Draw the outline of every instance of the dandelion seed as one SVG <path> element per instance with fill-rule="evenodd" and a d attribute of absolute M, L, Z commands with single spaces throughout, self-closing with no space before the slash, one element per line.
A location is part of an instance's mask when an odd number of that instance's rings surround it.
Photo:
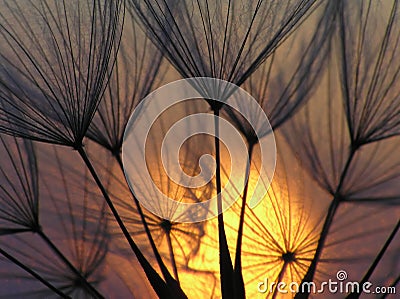
<path fill-rule="evenodd" d="M 20 1 L 12 2 L 4 1 L 0 4 L 3 8 L 0 14 L 0 33 L 4 41 L 0 49 L 1 66 L 0 77 L 0 131 L 10 134 L 37 140 L 76 147 L 80 146 L 98 105 L 104 89 L 104 85 L 112 67 L 114 42 L 118 40 L 120 17 L 122 12 L 121 1 L 109 2 L 96 1 L 92 3 L 47 1 L 30 2 Z"/>
<path fill-rule="evenodd" d="M 176 219 L 178 222 L 168 221 L 152 214 L 143 209 L 147 225 L 157 248 L 163 258 L 167 260 L 176 277 L 179 271 L 185 271 L 191 259 L 197 252 L 201 239 L 204 234 L 203 223 L 178 223 L 181 217 L 185 217 L 185 215 L 180 215 L 172 208 L 170 210 L 166 209 L 160 210 L 166 218 L 172 219 Z M 113 159 L 109 156 L 108 162 L 105 163 L 98 159 L 94 162 L 102 177 L 108 178 L 107 188 L 116 205 L 121 212 L 122 219 L 142 250 L 150 260 L 154 259 L 153 253 L 147 238 L 147 234 L 144 229 L 142 221 L 138 214 L 127 185 L 120 168 Z M 185 202 L 191 202 L 206 201 L 210 196 L 211 188 L 207 187 L 202 190 L 190 190 L 181 186 L 177 186 L 164 172 L 158 151 L 159 149 L 157 141 L 160 138 L 150 138 L 151 141 L 147 148 L 150 163 L 149 168 L 152 174 L 153 179 L 162 192 L 179 200 Z M 198 142 L 193 142 L 181 149 L 184 159 L 184 170 L 192 172 L 197 168 L 192 164 L 198 160 L 190 150 Z M 139 194 L 147 191 L 146 196 L 159 196 L 146 190 L 137 189 L 134 193 Z M 118 241 L 118 246 L 122 249 L 126 251 L 126 245 Z M 154 134 L 159 134 L 159 124 L 155 124 Z M 93 152 L 99 153 L 102 149 L 98 149 Z M 117 238 L 122 237 L 118 233 Z M 171 111 L 172 115 L 177 114 Z M 105 152 L 103 157 L 108 155 Z"/>
<path fill-rule="evenodd" d="M 293 121 L 288 139 L 298 152 L 301 152 L 310 174 L 319 185 L 333 196 L 320 237 L 317 250 L 304 281 L 312 280 L 329 232 L 338 211 L 349 198 L 367 199 L 356 195 L 359 192 L 371 197 L 369 201 L 377 203 L 382 199 L 381 203 L 390 203 L 395 197 L 394 193 L 398 193 L 391 185 L 398 180 L 398 169 L 396 164 L 391 164 L 390 170 L 381 150 L 383 143 L 375 145 L 370 144 L 396 135 L 396 119 L 390 113 L 396 110 L 396 93 L 393 88 L 397 78 L 396 49 L 397 31 L 392 31 L 396 23 L 397 1 L 388 10 L 381 6 L 380 11 L 386 17 L 379 19 L 378 14 L 372 15 L 372 2 L 349 3 L 342 1 L 331 3 L 332 13 L 336 14 L 336 30 L 332 36 L 331 55 L 327 58 L 329 68 L 326 74 L 324 86 L 325 90 L 325 104 L 314 102 L 314 107 L 307 107 L 300 121 Z M 366 44 L 367 32 L 378 26 L 383 33 L 378 38 L 377 47 L 367 48 Z M 299 294 L 297 298 L 305 298 L 308 294 Z M 343 90 L 338 99 L 336 90 Z M 302 131 L 303 138 L 294 137 Z M 385 193 L 393 195 L 385 197 Z M 389 67 L 389 61 L 394 64 Z"/>
<path fill-rule="evenodd" d="M 314 1 L 293 1 L 285 4 L 268 1 L 260 1 L 252 3 L 246 1 L 236 2 L 184 1 L 178 6 L 172 1 L 165 1 L 161 3 L 154 1 L 134 1 L 129 1 L 147 30 L 148 34 L 163 51 L 171 63 L 184 78 L 195 77 L 209 77 L 222 79 L 240 86 L 271 53 L 307 12 L 312 5 Z M 233 276 L 233 267 L 226 240 L 222 210 L 222 199 L 218 198 L 220 249 L 220 253 L 223 296 L 234 297 L 230 285 L 238 285 L 229 279 Z M 217 92 L 223 98 L 233 91 L 229 90 L 223 90 L 218 86 L 195 86 L 202 93 L 214 112 L 214 116 L 219 116 L 221 104 L 211 100 L 209 96 L 212 90 Z M 220 159 L 220 146 L 217 136 L 215 140 L 216 162 L 216 184 L 217 194 L 221 194 Z M 215 136 L 219 135 L 219 120 L 215 124 Z M 240 290 L 239 296 L 244 296 L 244 290 Z"/>
<path fill-rule="evenodd" d="M 0 106 L 0 132 L 41 141 L 69 146 L 77 150 L 89 169 L 133 251 L 139 259 L 154 287 L 160 292 L 169 292 L 166 285 L 143 256 L 127 231 L 85 152 L 82 141 L 86 134 L 104 91 L 105 85 L 111 72 L 116 53 L 113 48 L 119 43 L 124 1 L 67 2 L 47 1 L 43 0 L 38 3 L 21 4 L 17 2 L 11 4 L 6 1 L 2 4 L 9 13 L 0 13 L 0 31 L 5 41 L 0 50 L 1 59 L 0 96 L 2 100 Z M 176 285 L 171 278 L 169 284 Z M 13 27 L 15 19 L 18 24 Z"/>

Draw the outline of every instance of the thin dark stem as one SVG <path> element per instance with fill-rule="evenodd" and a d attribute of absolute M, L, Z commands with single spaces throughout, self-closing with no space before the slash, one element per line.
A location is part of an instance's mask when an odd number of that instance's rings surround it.
<path fill-rule="evenodd" d="M 312 261 L 304 278 L 303 279 L 301 284 L 312 282 L 314 277 L 317 265 L 320 259 L 323 248 L 324 248 L 325 242 L 337 211 L 342 201 L 341 190 L 347 174 L 351 163 L 353 159 L 358 148 L 352 146 L 347 160 L 340 177 L 338 185 L 334 194 L 333 199 L 329 207 L 328 212 L 323 225 L 318 242 L 317 248 Z M 297 299 L 305 299 L 309 297 L 309 292 L 298 292 L 295 297 Z M 301 290 L 305 290 L 308 288 L 301 287 Z"/>
<path fill-rule="evenodd" d="M 219 129 L 219 117 L 220 107 L 213 107 L 214 113 L 215 136 L 214 141 L 215 141 L 216 167 L 216 181 L 217 197 L 218 219 L 218 227 L 220 268 L 221 288 L 222 298 L 235 298 L 235 293 L 233 292 L 234 286 L 233 273 L 233 267 L 226 236 L 223 217 L 222 209 L 221 186 L 221 169 L 220 152 Z"/>
<path fill-rule="evenodd" d="M 146 219 L 140 204 L 138 200 L 135 195 L 131 193 L 139 214 L 147 236 L 151 246 L 153 252 L 156 258 L 157 262 L 166 281 L 173 279 L 171 275 L 166 267 L 156 246 L 150 230 L 147 223 Z M 121 153 L 119 152 L 118 154 L 114 155 L 122 171 L 124 171 L 121 157 Z M 174 278 L 178 279 L 178 277 L 176 273 Z"/>
<path fill-rule="evenodd" d="M 76 269 L 60 250 L 57 247 L 48 237 L 41 229 L 37 233 L 42 239 L 51 249 L 63 262 L 75 275 L 77 275 L 80 280 L 80 282 L 84 285 L 94 298 L 104 298 L 104 296 L 99 293 L 87 280 L 78 269 Z"/>
<path fill-rule="evenodd" d="M 371 276 L 382 258 L 384 255 L 389 246 L 393 240 L 398 231 L 400 227 L 400 219 L 391 233 L 389 237 L 386 241 L 384 245 L 379 253 L 371 266 L 366 274 L 363 278 L 360 284 L 362 284 L 368 281 Z"/>
<path fill-rule="evenodd" d="M 240 215 L 239 226 L 237 236 L 237 240 L 235 258 L 234 277 L 235 275 L 235 287 L 241 292 L 239 293 L 245 294 L 245 289 L 242 272 L 241 256 L 242 244 L 243 231 L 246 206 L 247 196 L 248 192 L 250 171 L 252 154 L 253 153 L 254 143 L 250 143 L 248 149 L 248 160 L 246 166 L 245 181 L 245 185 L 243 193 L 241 210 Z"/>
<path fill-rule="evenodd" d="M 109 196 L 108 193 L 102 183 L 82 146 L 77 148 L 80 155 L 84 161 L 102 193 L 104 198 L 120 228 L 129 244 L 133 252 L 136 256 L 146 275 L 150 283 L 157 294 L 160 298 L 187 298 L 178 284 L 175 280 L 169 281 L 167 285 L 165 282 L 154 269 L 147 260 L 142 253 L 136 244 L 133 240 L 123 222 Z"/>
<path fill-rule="evenodd" d="M 173 249 L 171 237 L 171 232 L 169 231 L 167 232 L 166 233 L 166 237 L 169 251 L 172 267 L 175 278 L 179 284 L 179 278 L 177 268 L 177 266 Z"/>
<path fill-rule="evenodd" d="M 360 281 L 359 285 L 364 285 L 369 279 L 373 273 L 391 243 L 394 238 L 400 227 L 400 219 L 397 223 L 397 224 L 386 241 L 384 245 L 381 249 L 374 261 L 371 265 L 367 272 L 364 276 L 362 280 Z M 358 293 L 352 293 L 350 294 L 345 298 L 350 299 L 357 299 L 361 296 L 361 292 Z"/>
<path fill-rule="evenodd" d="M 9 254 L 7 252 L 0 248 L 0 254 L 2 255 L 16 265 L 21 268 L 43 284 L 58 295 L 63 298 L 72 298 L 65 294 L 60 290 L 54 286 L 45 279 L 42 277 L 37 273 L 22 263 L 17 259 Z"/>

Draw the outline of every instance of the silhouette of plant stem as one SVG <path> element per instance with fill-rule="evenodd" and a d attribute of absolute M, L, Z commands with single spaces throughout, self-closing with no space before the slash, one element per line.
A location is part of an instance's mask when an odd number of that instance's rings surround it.
<path fill-rule="evenodd" d="M 313 258 L 306 274 L 303 279 L 301 284 L 312 282 L 313 280 L 317 265 L 320 259 L 322 251 L 325 245 L 325 242 L 337 211 L 338 211 L 339 205 L 343 202 L 343 198 L 341 195 L 341 190 L 350 166 L 356 152 L 359 147 L 353 145 L 351 147 L 349 155 L 340 177 L 339 182 L 328 210 L 318 242 L 317 248 Z M 297 299 L 304 299 L 308 298 L 309 292 L 298 292 L 295 297 Z M 300 290 L 307 290 L 309 289 L 304 287 Z"/>
<path fill-rule="evenodd" d="M 388 238 L 378 254 L 374 261 L 371 265 L 367 272 L 359 283 L 359 285 L 364 285 L 370 278 L 380 261 L 384 255 L 390 244 L 393 240 L 400 227 L 400 220 L 399 220 Z M 346 298 L 349 299 L 357 299 L 361 296 L 361 292 L 350 293 Z"/>
<path fill-rule="evenodd" d="M 249 142 L 248 149 L 248 161 L 246 166 L 245 181 L 245 185 L 243 193 L 241 210 L 240 212 L 239 225 L 237 235 L 237 240 L 235 256 L 234 272 L 235 286 L 239 289 L 241 293 L 245 294 L 245 289 L 242 271 L 241 257 L 243 233 L 246 205 L 248 191 L 251 162 L 253 150 L 256 143 L 252 142 Z"/>
<path fill-rule="evenodd" d="M 128 231 L 117 211 L 100 179 L 97 174 L 84 149 L 81 145 L 77 150 L 89 170 L 101 192 L 113 215 L 119 226 L 130 246 L 133 252 L 136 256 L 146 275 L 150 283 L 157 294 L 161 298 L 171 298 L 171 296 L 174 298 L 187 298 L 183 292 L 179 285 L 172 277 L 165 282 L 154 269 L 149 263 L 133 240 Z"/>
<path fill-rule="evenodd" d="M 134 201 L 139 214 L 147 236 L 151 246 L 153 252 L 155 256 L 164 278 L 167 281 L 172 279 L 172 277 L 164 263 L 158 250 L 155 244 L 154 240 L 152 236 L 146 220 L 143 211 L 139 202 L 135 195 L 131 192 Z M 121 157 L 121 153 L 119 150 L 118 154 L 113 155 L 117 161 L 122 171 L 124 172 L 123 164 L 122 161 Z M 174 273 L 175 277 L 179 284 L 177 273 Z M 173 267 L 175 272 L 177 272 L 176 268 L 176 264 L 174 269 L 174 265 Z"/>
<path fill-rule="evenodd" d="M 72 298 L 65 294 L 60 290 L 54 286 L 29 267 L 28 267 L 22 263 L 17 259 L 11 255 L 9 254 L 1 248 L 0 249 L 0 254 L 19 267 L 28 273 L 58 295 L 63 298 Z"/>
<path fill-rule="evenodd" d="M 221 169 L 220 152 L 219 129 L 219 115 L 221 107 L 220 105 L 211 102 L 211 106 L 214 112 L 215 137 L 214 140 L 215 144 L 216 166 L 216 185 L 217 197 L 218 219 L 218 229 L 220 268 L 221 288 L 222 298 L 241 298 L 238 293 L 234 292 L 234 288 L 231 287 L 235 286 L 233 278 L 234 272 L 231 258 L 228 245 L 224 226 L 224 222 L 222 210 L 221 185 Z M 243 296 L 244 299 L 244 293 Z"/>
<path fill-rule="evenodd" d="M 37 233 L 40 237 L 51 249 L 63 262 L 79 279 L 81 281 L 78 281 L 84 285 L 94 298 L 104 298 L 104 296 L 99 293 L 87 280 L 78 269 L 76 269 L 60 250 L 58 248 L 48 237 L 41 229 Z"/>
<path fill-rule="evenodd" d="M 386 241 L 380 252 L 378 254 L 376 258 L 370 267 L 368 271 L 363 278 L 360 284 L 360 285 L 368 281 L 385 253 L 391 243 L 399 230 L 400 226 L 400 220 L 399 220 L 396 225 L 392 232 Z"/>

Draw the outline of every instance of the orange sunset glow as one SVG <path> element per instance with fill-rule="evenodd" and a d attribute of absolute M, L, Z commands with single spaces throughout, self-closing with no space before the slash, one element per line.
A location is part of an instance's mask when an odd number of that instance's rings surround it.
<path fill-rule="evenodd" d="M 0 0 L 0 298 L 127 299 L 242 299 L 251 298 L 328 299 L 399 298 L 400 284 L 400 0 L 179 0 Z"/>

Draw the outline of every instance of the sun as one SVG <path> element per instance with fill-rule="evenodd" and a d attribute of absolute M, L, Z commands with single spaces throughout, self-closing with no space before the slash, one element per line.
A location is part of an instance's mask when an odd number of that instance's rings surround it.
<path fill-rule="evenodd" d="M 310 198 L 303 194 L 299 182 L 288 178 L 283 162 L 278 168 L 268 192 L 264 197 L 260 204 L 253 209 L 247 208 L 246 210 L 242 250 L 242 266 L 247 298 L 292 298 L 294 294 L 284 294 L 278 293 L 274 290 L 269 290 L 265 293 L 258 290 L 258 284 L 266 279 L 270 282 L 285 282 L 287 285 L 292 282 L 300 283 L 314 255 L 318 240 L 318 233 L 321 225 L 320 218 L 311 214 L 313 203 Z M 180 270 L 180 280 L 183 288 L 190 298 L 217 298 L 221 296 L 219 288 L 219 255 L 217 219 L 211 219 L 205 223 L 204 232 L 197 254 L 189 261 L 187 269 Z M 224 213 L 225 226 L 232 259 L 234 261 L 241 202 L 240 198 L 231 208 Z M 258 171 L 257 162 L 253 164 L 250 175 L 249 195 L 253 194 Z M 253 159 L 257 160 L 257 154 Z M 237 179 L 243 179 L 239 175 Z"/>

